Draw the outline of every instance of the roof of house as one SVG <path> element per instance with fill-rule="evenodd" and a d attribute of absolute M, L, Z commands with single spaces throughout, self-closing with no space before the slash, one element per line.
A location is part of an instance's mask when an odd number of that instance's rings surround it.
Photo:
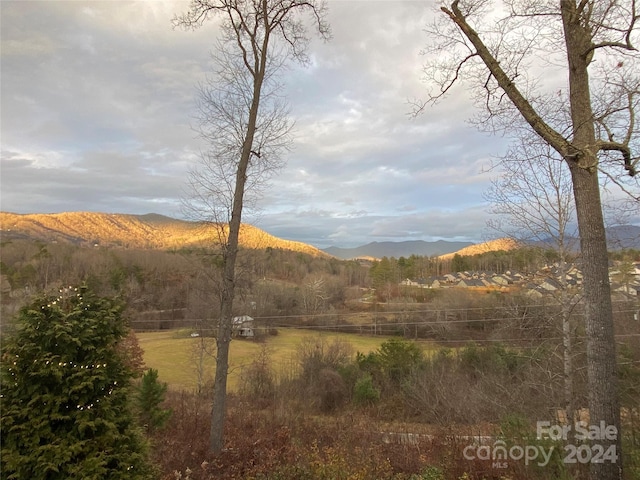
<path fill-rule="evenodd" d="M 239 326 L 245 324 L 243 323 L 253 322 L 254 320 L 253 318 L 247 315 L 243 315 L 239 316 L 233 317 L 232 322 L 234 326 Z"/>

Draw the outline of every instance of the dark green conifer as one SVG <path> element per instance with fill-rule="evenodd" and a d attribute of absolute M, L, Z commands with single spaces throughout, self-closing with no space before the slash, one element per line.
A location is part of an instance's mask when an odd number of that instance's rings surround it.
<path fill-rule="evenodd" d="M 59 295 L 41 297 L 22 309 L 17 318 L 16 331 L 3 341 L 1 375 L 1 409 L 2 431 L 1 466 L 3 479 L 51 480 L 60 479 L 136 479 L 149 478 L 151 470 L 147 462 L 145 441 L 135 423 L 129 404 L 131 372 L 117 345 L 127 335 L 127 328 L 122 316 L 122 305 L 115 300 L 96 297 L 83 289 L 69 288 L 61 289 Z"/>
<path fill-rule="evenodd" d="M 167 389 L 167 384 L 158 381 L 158 371 L 154 369 L 149 369 L 142 377 L 137 399 L 137 404 L 140 420 L 148 432 L 152 432 L 157 429 L 165 425 L 171 414 L 170 409 L 164 409 L 160 406 L 164 400 Z"/>

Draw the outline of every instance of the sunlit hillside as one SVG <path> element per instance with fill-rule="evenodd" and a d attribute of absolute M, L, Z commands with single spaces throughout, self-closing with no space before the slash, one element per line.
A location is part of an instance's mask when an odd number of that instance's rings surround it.
<path fill-rule="evenodd" d="M 445 260 L 451 259 L 456 254 L 462 256 L 471 256 L 493 251 L 503 250 L 508 251 L 514 249 L 519 248 L 520 244 L 516 240 L 507 238 L 498 239 L 466 247 L 456 252 L 443 255 L 438 258 Z"/>
<path fill-rule="evenodd" d="M 138 215 L 113 214 L 86 212 L 76 212 L 53 214 L 17 214 L 0 212 L 0 226 L 3 238 L 29 238 L 46 242 L 57 241 L 86 245 L 107 246 L 117 246 L 131 248 L 168 249 L 209 245 L 220 243 L 220 237 L 226 234 L 225 230 L 211 224 L 203 224 L 175 219 L 156 214 Z M 243 224 L 240 234 L 240 245 L 246 248 L 261 249 L 269 247 L 297 251 L 317 256 L 326 254 L 312 246 L 299 242 L 280 239 L 254 226 Z"/>

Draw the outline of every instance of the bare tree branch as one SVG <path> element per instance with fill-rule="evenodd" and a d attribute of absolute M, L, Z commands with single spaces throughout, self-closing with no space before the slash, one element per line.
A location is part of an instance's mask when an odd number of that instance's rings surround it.
<path fill-rule="evenodd" d="M 304 62 L 307 40 L 305 23 L 298 16 L 306 11 L 311 11 L 315 29 L 324 38 L 328 38 L 329 29 L 323 18 L 326 8 L 321 0 L 191 0 L 189 12 L 174 18 L 173 25 L 192 29 L 201 26 L 210 15 L 220 14 L 222 18 L 222 32 L 214 59 L 217 69 L 207 83 L 200 87 L 198 132 L 208 143 L 209 151 L 202 153 L 200 167 L 192 171 L 189 180 L 192 195 L 188 202 L 193 211 L 200 210 L 205 219 L 213 218 L 222 243 L 222 263 L 218 331 L 216 339 L 217 351 L 210 438 L 210 450 L 218 454 L 224 446 L 223 430 L 226 411 L 226 390 L 229 365 L 228 360 L 236 284 L 236 265 L 243 209 L 252 199 L 256 199 L 262 185 L 281 164 L 281 157 L 290 147 L 292 125 L 287 107 L 278 94 L 279 84 L 277 76 L 281 67 L 291 58 Z"/>
<path fill-rule="evenodd" d="M 631 158 L 631 151 L 628 145 L 610 141 L 599 141 L 598 146 L 599 150 L 608 151 L 618 151 L 621 153 L 624 160 L 624 167 L 627 171 L 629 176 L 635 176 L 637 172 L 636 171 L 634 163 Z"/>
<path fill-rule="evenodd" d="M 468 24 L 465 17 L 459 9 L 459 0 L 452 2 L 451 10 L 442 6 L 442 11 L 464 32 L 476 49 L 477 54 L 481 57 L 488 69 L 509 98 L 522 114 L 527 123 L 558 152 L 565 158 L 577 154 L 574 147 L 561 135 L 544 122 L 529 102 L 522 94 L 512 80 L 506 73 L 479 37 L 475 30 Z"/>

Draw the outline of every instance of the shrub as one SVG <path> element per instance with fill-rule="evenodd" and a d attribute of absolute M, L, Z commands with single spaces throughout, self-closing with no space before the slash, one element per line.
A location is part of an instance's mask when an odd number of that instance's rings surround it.
<path fill-rule="evenodd" d="M 424 366 L 424 356 L 422 351 L 416 343 L 394 338 L 386 341 L 381 344 L 377 354 L 380 359 L 380 363 L 387 376 L 392 382 L 400 384 L 404 380 L 414 371 Z"/>
<path fill-rule="evenodd" d="M 274 397 L 275 393 L 275 377 L 270 365 L 270 356 L 266 346 L 262 345 L 259 353 L 255 360 L 248 366 L 243 369 L 241 377 L 240 393 L 250 398 L 258 404 L 264 407 L 270 404 Z"/>
<path fill-rule="evenodd" d="M 420 347 L 416 343 L 396 338 L 393 338 L 382 343 L 377 351 L 364 355 L 359 352 L 356 357 L 356 362 L 362 371 L 369 373 L 374 378 L 376 382 L 392 391 L 396 391 L 411 375 L 425 366 L 425 362 L 424 355 Z"/>
<path fill-rule="evenodd" d="M 367 374 L 358 380 L 357 379 L 354 389 L 354 402 L 360 405 L 371 405 L 377 403 L 380 398 L 380 391 L 374 386 L 372 376 Z"/>
<path fill-rule="evenodd" d="M 325 368 L 329 368 L 336 370 L 349 363 L 352 355 L 352 346 L 348 342 L 342 341 L 337 339 L 329 343 L 322 337 L 303 339 L 297 351 L 297 357 L 302 371 L 301 376 L 308 379 L 316 378 L 321 370 Z"/>
<path fill-rule="evenodd" d="M 473 343 L 471 343 L 461 350 L 460 355 L 462 366 L 474 376 L 481 373 L 488 372 L 503 374 L 515 374 L 524 364 L 523 357 L 515 351 L 506 349 L 502 344 L 497 344 L 484 347 L 480 347 Z"/>
<path fill-rule="evenodd" d="M 348 342 L 337 340 L 328 343 L 321 337 L 306 339 L 300 344 L 297 353 L 297 359 L 300 369 L 297 378 L 294 382 L 300 387 L 295 390 L 304 399 L 308 406 L 326 411 L 331 411 L 343 404 L 348 397 L 349 390 L 344 380 L 338 372 L 348 365 L 351 357 L 352 347 Z"/>
<path fill-rule="evenodd" d="M 320 371 L 316 394 L 319 402 L 320 409 L 324 412 L 332 412 L 344 404 L 348 394 L 345 382 L 337 371 L 327 368 Z"/>

